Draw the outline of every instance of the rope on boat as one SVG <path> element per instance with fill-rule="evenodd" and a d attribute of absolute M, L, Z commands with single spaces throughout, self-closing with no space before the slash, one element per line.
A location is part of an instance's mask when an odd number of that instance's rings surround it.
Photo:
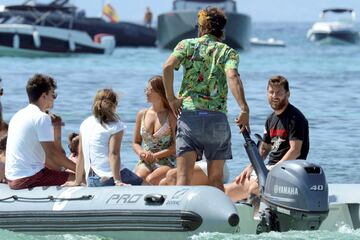
<path fill-rule="evenodd" d="M 22 202 L 38 202 L 36 201 L 42 202 L 61 201 L 74 201 L 89 200 L 93 199 L 94 196 L 92 195 L 84 195 L 79 197 L 61 198 L 55 197 L 51 195 L 50 195 L 46 197 L 37 198 L 35 197 L 20 197 L 16 195 L 14 195 L 9 197 L 1 199 L 0 198 L 0 202 L 4 202 L 10 200 Z"/>

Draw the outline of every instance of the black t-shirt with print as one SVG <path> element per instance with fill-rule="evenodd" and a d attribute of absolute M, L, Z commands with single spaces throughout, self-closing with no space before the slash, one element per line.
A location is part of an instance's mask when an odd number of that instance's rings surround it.
<path fill-rule="evenodd" d="M 275 164 L 282 159 L 282 158 L 290 148 L 289 141 L 292 140 L 302 140 L 302 147 L 300 156 L 296 159 L 306 159 L 309 149 L 309 131 L 308 122 L 304 115 L 297 108 L 290 104 L 288 104 L 287 108 L 280 115 L 276 115 L 274 111 L 266 121 L 265 125 L 265 129 L 263 138 L 265 143 L 273 145 L 269 154 L 269 165 Z"/>

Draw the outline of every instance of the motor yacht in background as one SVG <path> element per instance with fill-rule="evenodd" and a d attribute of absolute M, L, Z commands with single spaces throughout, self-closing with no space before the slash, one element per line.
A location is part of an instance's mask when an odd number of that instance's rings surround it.
<path fill-rule="evenodd" d="M 18 23 L 23 24 L 36 25 L 54 27 L 66 29 L 70 29 L 85 32 L 92 38 L 99 34 L 103 34 L 114 35 L 116 42 L 116 47 L 155 47 L 156 37 L 156 30 L 143 25 L 124 21 L 115 22 L 110 20 L 109 16 L 116 14 L 115 9 L 112 9 L 109 4 L 104 5 L 103 13 L 103 17 L 91 17 L 87 16 L 85 11 L 78 9 L 75 5 L 70 3 L 76 1 L 64 0 L 52 0 L 47 3 L 39 3 L 34 0 L 27 0 L 21 4 L 15 5 L 0 6 L 0 24 L 10 23 L 14 20 Z"/>
<path fill-rule="evenodd" d="M 224 10 L 228 20 L 225 29 L 224 42 L 233 48 L 238 49 L 245 49 L 249 47 L 250 43 L 249 41 L 251 28 L 251 19 L 248 15 L 237 12 L 236 2 L 232 0 L 175 0 L 173 3 L 173 10 L 169 12 L 161 14 L 158 17 L 157 35 L 158 45 L 162 48 L 173 49 L 179 41 L 188 38 L 193 38 L 197 36 L 197 31 L 195 28 L 197 21 L 197 14 L 200 9 L 210 6 L 218 7 Z"/>
<path fill-rule="evenodd" d="M 340 8 L 332 8 L 330 9 L 325 9 L 321 12 L 319 21 L 313 24 L 313 25 L 307 34 L 307 38 L 311 41 L 325 43 L 355 43 L 359 42 L 359 31 L 356 25 L 356 15 L 354 9 Z M 333 15 L 331 20 L 329 15 Z"/>
<path fill-rule="evenodd" d="M 27 56 L 32 57 L 54 55 L 68 55 L 84 53 L 93 54 L 110 54 L 114 51 L 115 45 L 115 39 L 113 36 L 104 34 L 99 34 L 92 39 L 86 32 L 70 29 L 66 29 L 54 27 L 12 23 L 13 24 L 0 24 L 0 56 Z"/>

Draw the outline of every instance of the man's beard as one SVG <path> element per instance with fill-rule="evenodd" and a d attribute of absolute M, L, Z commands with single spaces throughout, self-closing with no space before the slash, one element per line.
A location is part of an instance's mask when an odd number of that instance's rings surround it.
<path fill-rule="evenodd" d="M 282 99 L 282 100 L 275 102 L 272 100 L 271 99 L 270 104 L 273 110 L 275 110 L 275 111 L 283 109 L 286 105 L 287 103 L 286 99 Z"/>

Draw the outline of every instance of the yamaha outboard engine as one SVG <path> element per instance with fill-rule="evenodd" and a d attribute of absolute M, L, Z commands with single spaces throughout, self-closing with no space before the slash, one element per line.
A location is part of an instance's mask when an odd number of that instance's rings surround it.
<path fill-rule="evenodd" d="M 261 201 L 266 204 L 267 208 L 260 213 L 260 222 L 257 228 L 257 233 L 272 231 L 305 230 L 317 230 L 322 222 L 327 216 L 329 211 L 328 196 L 328 187 L 323 169 L 318 165 L 302 160 L 293 160 L 278 164 L 269 172 L 259 154 L 256 144 L 250 137 L 249 133 L 245 130 L 243 134 L 245 141 L 244 145 L 249 158 L 258 177 Z"/>

